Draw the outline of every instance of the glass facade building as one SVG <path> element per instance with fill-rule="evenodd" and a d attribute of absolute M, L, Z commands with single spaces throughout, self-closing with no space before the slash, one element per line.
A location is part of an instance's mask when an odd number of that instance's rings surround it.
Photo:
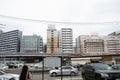
<path fill-rule="evenodd" d="M 20 47 L 21 50 L 19 51 L 24 52 L 43 52 L 43 40 L 41 36 L 34 35 L 31 35 L 27 36 L 23 36 L 21 42 L 21 49 Z"/>

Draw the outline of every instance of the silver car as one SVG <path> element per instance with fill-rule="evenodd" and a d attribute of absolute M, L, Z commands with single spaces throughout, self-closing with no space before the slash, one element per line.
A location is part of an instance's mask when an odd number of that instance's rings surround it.
<path fill-rule="evenodd" d="M 0 80 L 19 80 L 19 75 L 17 74 L 6 73 L 0 70 Z"/>
<path fill-rule="evenodd" d="M 1 77 L 0 75 L 0 80 L 15 80 L 15 77 L 8 75 L 2 75 Z"/>
<path fill-rule="evenodd" d="M 62 71 L 61 69 L 61 67 L 57 69 L 51 70 L 49 71 L 49 75 L 53 77 L 58 76 L 56 75 L 61 75 L 61 70 L 62 72 L 62 75 L 69 75 L 73 76 L 78 75 L 78 71 L 79 73 L 78 69 L 71 66 L 62 66 Z"/>

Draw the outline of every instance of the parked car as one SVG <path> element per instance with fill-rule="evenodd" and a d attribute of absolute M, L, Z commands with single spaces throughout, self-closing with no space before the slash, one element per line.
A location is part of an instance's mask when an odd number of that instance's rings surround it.
<path fill-rule="evenodd" d="M 38 69 L 42 69 L 42 63 L 40 62 L 38 63 L 33 63 L 28 65 L 29 69 L 32 70 Z"/>
<path fill-rule="evenodd" d="M 34 68 L 37 69 L 42 68 L 42 63 L 36 63 L 35 65 L 34 63 Z"/>
<path fill-rule="evenodd" d="M 24 63 L 17 62 L 19 63 L 13 64 L 18 68 L 22 68 L 24 64 Z"/>
<path fill-rule="evenodd" d="M 83 80 L 115 80 L 120 79 L 120 70 L 113 70 L 109 65 L 102 63 L 88 63 L 90 64 L 86 64 L 83 66 L 82 73 L 81 72 Z"/>
<path fill-rule="evenodd" d="M 0 70 L 3 70 L 4 71 L 8 69 L 8 66 L 4 64 L 1 63 L 0 66 Z"/>
<path fill-rule="evenodd" d="M 42 68 L 42 63 L 40 62 L 41 63 L 36 63 L 33 65 L 34 69 L 38 69 Z"/>
<path fill-rule="evenodd" d="M 71 63 L 70 65 L 74 67 L 75 68 L 77 68 L 80 72 L 80 64 L 76 63 Z"/>
<path fill-rule="evenodd" d="M 6 73 L 0 70 L 0 80 L 19 80 L 19 75 L 17 74 Z"/>
<path fill-rule="evenodd" d="M 29 64 L 28 66 L 29 70 L 34 70 L 35 69 L 34 64 Z"/>
<path fill-rule="evenodd" d="M 17 61 L 12 61 L 14 62 L 9 62 L 8 64 L 9 68 L 22 68 L 24 64 L 24 63 Z"/>
<path fill-rule="evenodd" d="M 6 75 L 2 75 L 1 77 L 0 75 L 0 80 L 14 80 L 16 79 L 12 76 Z"/>
<path fill-rule="evenodd" d="M 60 67 L 58 69 L 51 70 L 49 71 L 49 75 L 54 77 L 58 75 L 61 75 L 61 71 L 62 71 L 62 75 L 71 75 L 72 76 L 78 75 L 78 73 L 79 72 L 78 69 L 71 66 L 62 66 L 62 68 Z M 62 70 L 61 69 L 62 69 Z"/>

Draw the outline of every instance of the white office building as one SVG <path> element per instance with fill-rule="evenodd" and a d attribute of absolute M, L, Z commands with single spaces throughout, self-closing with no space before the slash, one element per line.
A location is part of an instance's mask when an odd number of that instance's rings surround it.
<path fill-rule="evenodd" d="M 71 28 L 62 28 L 59 32 L 59 53 L 62 54 L 69 54 L 73 53 L 73 33 Z"/>

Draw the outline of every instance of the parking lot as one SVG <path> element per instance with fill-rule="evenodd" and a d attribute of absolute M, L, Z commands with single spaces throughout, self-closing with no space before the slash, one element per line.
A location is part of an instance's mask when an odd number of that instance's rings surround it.
<path fill-rule="evenodd" d="M 44 72 L 44 75 L 41 74 L 43 73 L 40 71 L 36 71 L 38 72 L 34 71 L 32 72 L 33 80 L 43 80 L 41 79 L 48 80 L 61 80 L 61 76 L 54 77 L 50 77 L 48 72 Z M 78 76 L 63 76 L 62 80 L 82 80 L 81 73 L 80 71 Z M 22 69 L 17 68 L 13 68 L 11 69 L 10 69 L 5 72 L 10 73 L 20 74 L 21 70 Z M 45 76 L 43 77 L 41 76 Z"/>

